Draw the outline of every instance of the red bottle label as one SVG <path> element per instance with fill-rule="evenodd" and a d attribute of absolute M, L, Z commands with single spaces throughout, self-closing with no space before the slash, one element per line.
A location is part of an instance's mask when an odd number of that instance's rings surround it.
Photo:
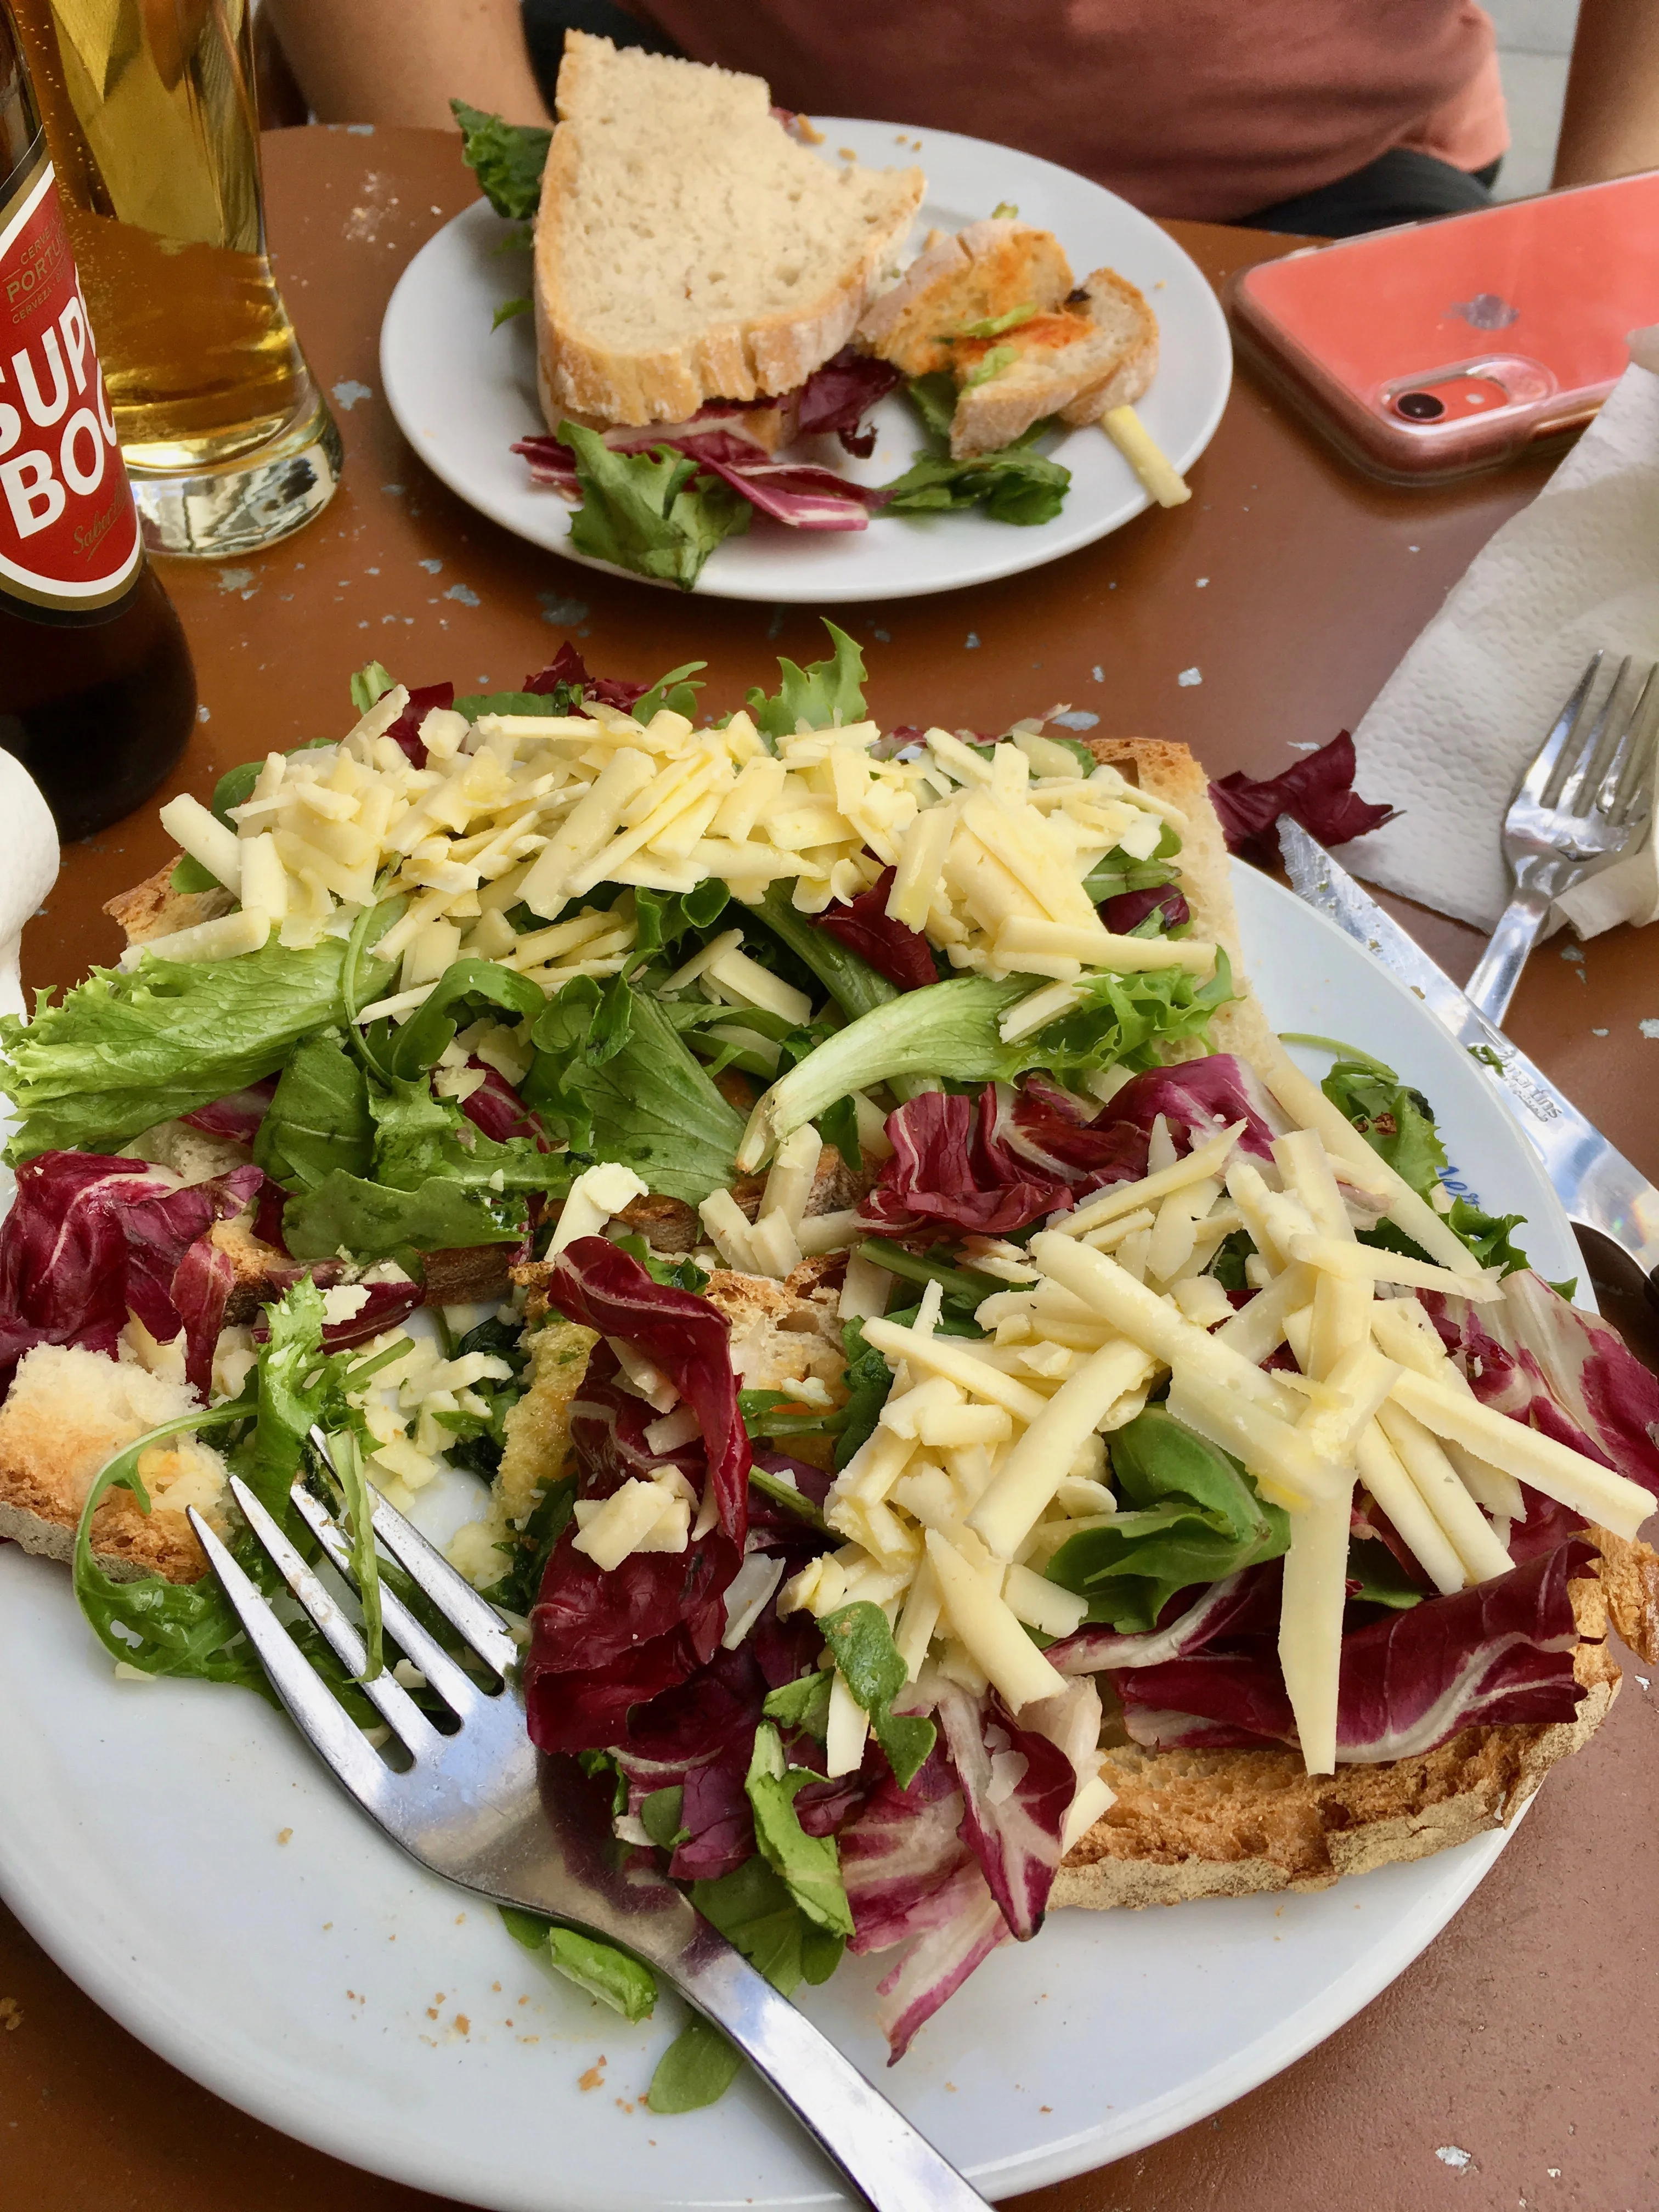
<path fill-rule="evenodd" d="M 125 592 L 143 556 L 138 521 L 54 184 L 53 168 L 43 151 L 41 159 L 0 212 L 0 595 L 52 609 L 87 611 L 111 603 Z"/>

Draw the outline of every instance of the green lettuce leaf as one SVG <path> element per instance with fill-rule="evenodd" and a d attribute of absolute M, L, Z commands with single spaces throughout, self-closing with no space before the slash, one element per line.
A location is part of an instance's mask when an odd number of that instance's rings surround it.
<path fill-rule="evenodd" d="M 900 1787 L 907 1789 L 933 1749 L 937 1733 L 933 1723 L 924 1717 L 894 1714 L 890 1703 L 905 1686 L 908 1676 L 884 1613 L 872 1601 L 856 1601 L 823 1617 L 819 1624 L 836 1667 L 854 1698 L 869 1716 L 872 1729 L 886 1756 Z"/>
<path fill-rule="evenodd" d="M 902 996 L 894 985 L 853 949 L 840 943 L 829 931 L 821 929 L 793 906 L 789 885 L 773 883 L 754 911 L 755 918 L 782 941 L 828 989 L 843 1014 L 851 1021 Z"/>
<path fill-rule="evenodd" d="M 0 1089 L 13 1100 L 20 1125 L 5 1154 L 13 1165 L 49 1149 L 112 1150 L 155 1124 L 199 1108 L 280 1071 L 301 1037 L 344 1023 L 342 977 L 345 946 L 336 939 L 301 951 L 273 942 L 258 951 L 217 962 L 181 963 L 143 957 L 131 973 L 97 969 L 53 1006 L 41 995 L 33 1023 L 0 1018 Z"/>
<path fill-rule="evenodd" d="M 1285 1511 L 1261 1498 L 1238 1463 L 1154 1405 L 1111 1435 L 1109 1449 L 1121 1507 L 1105 1525 L 1085 1530 L 1062 1545 L 1047 1566 L 1048 1578 L 1089 1601 L 1088 1619 L 1129 1632 L 1149 1630 L 1177 1590 L 1214 1582 L 1248 1565 L 1278 1557 L 1288 1548 L 1291 1525 Z"/>
<path fill-rule="evenodd" d="M 959 459 L 940 450 L 918 452 L 910 468 L 884 487 L 888 513 L 957 512 L 982 506 L 993 520 L 1024 527 L 1048 522 L 1061 512 L 1072 475 L 1063 465 L 1031 449 L 1027 441 L 1048 426 L 1038 423 L 1023 439 L 987 454 Z M 984 367 L 994 375 L 998 354 L 1013 349 L 994 349 Z"/>
<path fill-rule="evenodd" d="M 846 1464 L 874 1431 L 894 1380 L 893 1372 L 882 1353 L 865 1342 L 860 1321 L 852 1320 L 842 1323 L 842 1332 L 846 1359 L 845 1379 L 848 1395 L 844 1407 L 845 1420 L 836 1445 L 834 1462 L 837 1471 Z"/>
<path fill-rule="evenodd" d="M 838 1855 L 834 1837 L 810 1837 L 801 1827 L 793 1801 L 800 1790 L 823 1778 L 811 1769 L 789 1766 L 776 1729 L 763 1723 L 757 1729 L 745 1787 L 754 1814 L 757 1846 L 807 1920 L 830 1934 L 845 1939 L 853 1934 L 852 1917 L 839 1870 Z"/>
<path fill-rule="evenodd" d="M 442 973 L 416 1013 L 398 1029 L 383 1056 L 391 1076 L 406 1080 L 416 1078 L 436 1065 L 461 1027 L 483 1014 L 503 1014 L 520 1022 L 535 1019 L 544 1003 L 544 995 L 534 982 L 500 963 L 470 956 L 454 963 Z"/>
<path fill-rule="evenodd" d="M 650 2017 L 658 1995 L 655 1978 L 649 1967 L 614 1946 L 516 1907 L 497 1906 L 502 1922 L 514 1939 L 558 1972 L 632 2022 Z"/>
<path fill-rule="evenodd" d="M 220 888 L 219 878 L 190 854 L 183 854 L 174 867 L 168 879 L 171 890 L 184 894 L 198 894 Z"/>
<path fill-rule="evenodd" d="M 1183 969 L 1095 976 L 1085 981 L 1083 1003 L 1061 1018 L 1010 1044 L 1001 1040 L 1000 1018 L 1040 985 L 1033 977 L 958 977 L 905 994 L 849 1023 L 771 1086 L 756 1109 L 755 1124 L 777 1143 L 850 1091 L 901 1078 L 927 1076 L 963 1083 L 1010 1081 L 1033 1066 L 1059 1073 L 1158 1065 L 1164 1045 L 1204 1035 L 1213 1011 L 1233 995 L 1226 955 L 1218 952 L 1216 975 L 1206 983 Z"/>
<path fill-rule="evenodd" d="M 746 704 L 757 729 L 774 739 L 794 736 L 799 730 L 848 726 L 866 720 L 866 704 L 862 687 L 866 673 L 859 645 L 826 617 L 823 624 L 831 640 L 832 657 L 802 668 L 780 655 L 781 685 L 778 692 L 769 696 L 757 686 L 747 693 Z"/>
<path fill-rule="evenodd" d="M 628 1164 L 652 1189 L 695 1205 L 733 1181 L 741 1121 L 688 1048 L 660 1002 L 617 976 L 602 988 L 594 978 L 575 978 L 547 1003 L 532 1033 L 537 1055 L 522 1091 L 526 1100 L 577 1153 Z"/>
<path fill-rule="evenodd" d="M 827 1741 L 828 1714 L 833 1670 L 824 1667 L 769 1691 L 762 1707 L 766 1717 L 781 1723 L 786 1727 L 803 1730 L 822 1744 Z"/>
<path fill-rule="evenodd" d="M 534 216 L 539 205 L 541 181 L 552 133 L 543 126 L 508 125 L 500 115 L 478 109 L 457 98 L 448 103 L 462 136 L 463 161 L 477 174 L 481 189 L 497 214 L 511 221 L 525 222 Z"/>
<path fill-rule="evenodd" d="M 283 1212 L 283 1238 L 295 1259 L 313 1261 L 344 1254 L 363 1261 L 393 1258 L 414 1273 L 422 1253 L 521 1242 L 526 1217 L 521 1199 L 459 1188 L 446 1174 L 428 1179 L 412 1189 L 393 1188 L 335 1170 L 315 1190 L 290 1200 Z"/>
<path fill-rule="evenodd" d="M 1322 1090 L 1389 1164 L 1422 1196 L 1430 1196 L 1449 1162 L 1429 1103 L 1420 1091 L 1402 1082 L 1392 1069 L 1376 1060 L 1357 1059 L 1336 1060 L 1322 1080 Z"/>
<path fill-rule="evenodd" d="M 665 2116 L 679 2114 L 707 2107 L 720 2100 L 741 2070 L 744 2063 L 741 2053 L 710 2021 L 695 2014 L 660 2057 L 647 2090 L 647 2101 L 651 2112 Z"/>
<path fill-rule="evenodd" d="M 629 713 L 642 725 L 647 725 L 656 713 L 665 708 L 690 720 L 696 717 L 696 696 L 704 687 L 701 682 L 692 680 L 697 672 L 708 665 L 703 660 L 693 660 L 667 672 L 635 702 Z"/>
<path fill-rule="evenodd" d="M 253 1145 L 254 1160 L 268 1175 L 291 1192 L 315 1189 L 337 1167 L 359 1177 L 370 1173 L 374 1133 L 364 1073 L 346 1048 L 340 1031 L 328 1030 L 301 1041 L 283 1070 Z"/>
<path fill-rule="evenodd" d="M 635 454 L 617 453 L 605 446 L 600 435 L 567 421 L 561 422 L 557 434 L 574 453 L 582 501 L 571 522 L 571 544 L 580 553 L 690 591 L 710 553 L 724 538 L 746 532 L 754 510 L 749 501 L 720 478 L 700 473 L 696 462 L 666 448 Z"/>
<path fill-rule="evenodd" d="M 361 717 L 388 691 L 394 688 L 395 680 L 383 665 L 377 660 L 371 660 L 349 678 L 349 692 L 352 704 Z"/>
<path fill-rule="evenodd" d="M 1346 1576 L 1349 1601 L 1380 1604 L 1395 1610 L 1410 1609 L 1431 1594 L 1408 1577 L 1404 1569 L 1382 1541 L 1370 1538 L 1355 1538 L 1350 1542 Z"/>
<path fill-rule="evenodd" d="M 436 1176 L 463 1189 L 496 1198 L 562 1187 L 569 1178 L 569 1169 L 557 1156 L 539 1152 L 529 1138 L 492 1139 L 468 1120 L 455 1102 L 434 1097 L 424 1078 L 386 1086 L 370 1083 L 366 1094 L 374 1131 L 373 1170 L 374 1180 L 395 1190 L 413 1191 Z"/>

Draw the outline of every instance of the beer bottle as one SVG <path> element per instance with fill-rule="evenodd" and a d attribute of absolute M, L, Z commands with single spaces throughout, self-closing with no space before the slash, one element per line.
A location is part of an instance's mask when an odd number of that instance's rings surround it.
<path fill-rule="evenodd" d="M 0 0 L 0 744 L 21 759 L 44 792 L 64 839 L 84 836 L 129 811 L 157 785 L 182 753 L 196 717 L 195 674 L 180 623 L 161 580 L 149 564 L 26 68 L 5 0 Z"/>

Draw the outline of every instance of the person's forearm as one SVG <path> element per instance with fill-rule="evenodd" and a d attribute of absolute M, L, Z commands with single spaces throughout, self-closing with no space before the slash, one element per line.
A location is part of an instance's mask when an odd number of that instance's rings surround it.
<path fill-rule="evenodd" d="M 264 0 L 295 77 L 319 120 L 453 127 L 447 100 L 453 95 L 520 124 L 549 120 L 526 55 L 517 0 Z"/>
<path fill-rule="evenodd" d="M 1659 166 L 1659 8 L 1653 0 L 1582 0 L 1553 179 L 1555 187 L 1594 182 Z"/>

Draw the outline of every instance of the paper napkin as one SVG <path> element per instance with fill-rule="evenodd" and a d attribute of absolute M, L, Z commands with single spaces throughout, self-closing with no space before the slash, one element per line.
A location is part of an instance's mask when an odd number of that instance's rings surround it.
<path fill-rule="evenodd" d="M 0 1012 L 16 1013 L 25 1010 L 19 974 L 21 931 L 26 922 L 36 913 L 57 878 L 59 862 L 58 843 L 52 819 L 43 796 L 29 775 L 11 754 L 0 748 L 0 820 L 8 825 L 0 864 Z"/>
<path fill-rule="evenodd" d="M 1534 501 L 1497 532 L 1415 642 L 1355 732 L 1360 792 L 1403 809 L 1401 819 L 1343 848 L 1343 864 L 1365 878 L 1491 931 L 1510 896 L 1499 842 L 1500 824 L 1515 787 L 1596 647 L 1605 649 L 1604 674 L 1626 653 L 1644 663 L 1659 654 L 1659 326 L 1632 337 L 1632 362 L 1598 415 Z M 1659 919 L 1659 871 L 1651 836 L 1644 853 L 1608 870 L 1558 903 L 1557 911 L 1587 937 L 1623 921 Z"/>

